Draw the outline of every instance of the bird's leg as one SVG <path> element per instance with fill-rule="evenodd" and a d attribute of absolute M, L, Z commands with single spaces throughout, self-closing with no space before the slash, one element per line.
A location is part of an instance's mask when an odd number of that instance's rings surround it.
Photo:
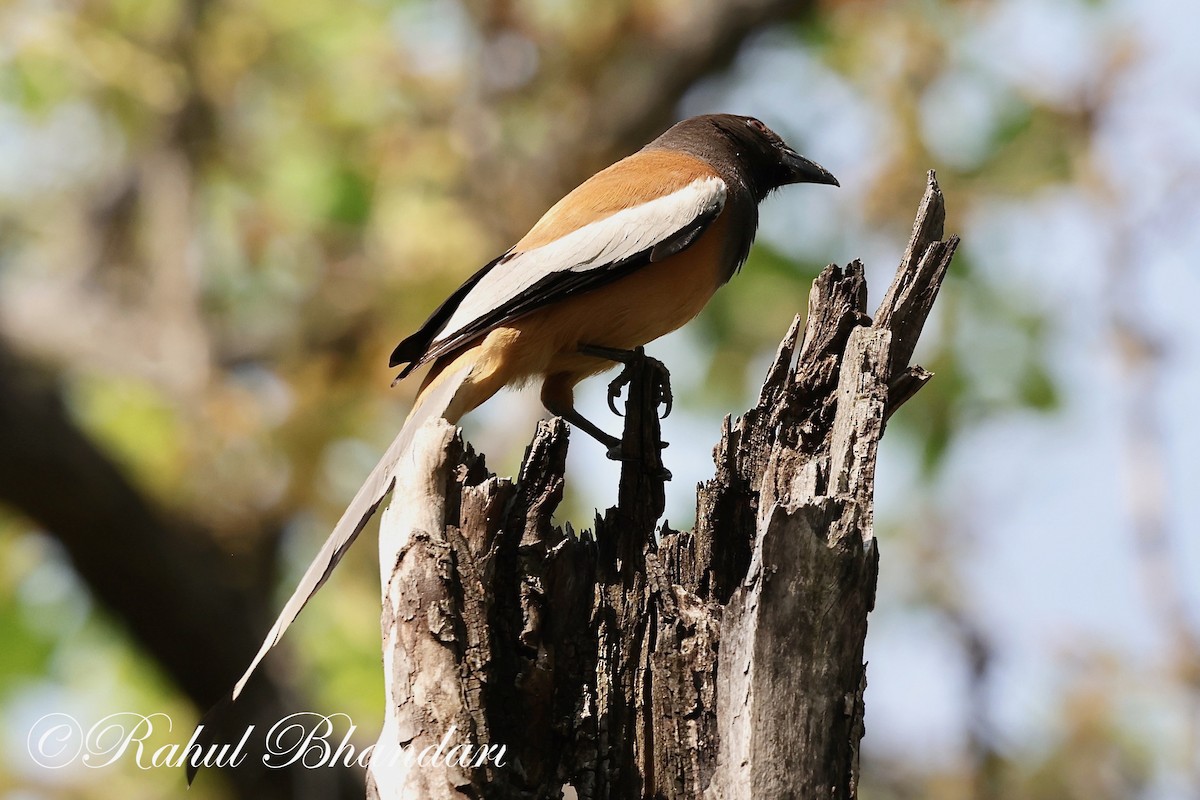
<path fill-rule="evenodd" d="M 615 460 L 620 460 L 621 439 L 605 432 L 577 411 L 574 406 L 573 389 L 575 381 L 570 374 L 557 374 L 548 377 L 542 385 L 541 400 L 545 408 L 553 414 L 562 418 L 572 425 L 598 441 L 605 446 L 609 457 Z"/>
<path fill-rule="evenodd" d="M 580 353 L 623 363 L 626 367 L 608 386 L 608 405 L 615 415 L 622 416 L 615 403 L 620 396 L 621 391 L 632 379 L 632 364 L 636 361 L 640 361 L 654 374 L 654 385 L 658 394 L 657 403 L 666 407 L 659 418 L 665 419 L 671 412 L 673 404 L 673 395 L 671 390 L 669 373 L 664 365 L 658 360 L 645 355 L 644 349 L 640 346 L 632 350 L 628 350 L 583 344 L 579 348 Z M 664 448 L 668 443 L 662 443 Z"/>
<path fill-rule="evenodd" d="M 621 460 L 621 439 L 607 433 L 584 417 L 572 407 L 563 409 L 559 408 L 547 408 L 555 415 L 561 417 L 573 426 L 588 434 L 606 447 L 608 457 L 613 460 Z"/>

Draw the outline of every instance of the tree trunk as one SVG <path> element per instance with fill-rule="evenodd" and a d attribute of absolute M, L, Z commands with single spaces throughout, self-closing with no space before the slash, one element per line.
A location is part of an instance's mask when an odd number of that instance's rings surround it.
<path fill-rule="evenodd" d="M 958 242 L 941 240 L 945 208 L 932 172 L 907 252 L 873 322 L 865 313 L 866 289 L 861 263 L 827 267 L 813 284 L 806 325 L 798 317 L 780 345 L 756 405 L 734 423 L 727 418 L 716 453 L 716 476 L 698 490 L 695 531 L 656 530 L 664 499 L 657 410 L 660 372 L 646 363 L 634 364 L 623 447 L 638 457 L 623 464 L 619 504 L 596 518 L 594 534 L 554 526 L 550 519 L 562 497 L 568 430 L 560 419 L 540 424 L 516 481 L 495 478 L 446 423 L 430 424 L 384 515 L 381 545 L 387 720 L 368 773 L 369 798 L 559 798 L 567 785 L 581 798 L 855 798 L 866 683 L 863 647 L 876 584 L 878 554 L 873 534 L 873 483 L 878 443 L 890 414 L 932 376 L 908 363 Z"/>

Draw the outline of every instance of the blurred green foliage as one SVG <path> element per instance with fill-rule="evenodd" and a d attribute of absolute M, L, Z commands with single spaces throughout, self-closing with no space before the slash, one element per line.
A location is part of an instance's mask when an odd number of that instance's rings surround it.
<path fill-rule="evenodd" d="M 654 71 L 609 76 L 601 67 L 625 56 L 624 41 L 655 42 L 666 54 L 686 34 L 687 3 L 449 2 L 445 0 L 90 0 L 64 4 L 21 0 L 0 9 L 0 329 L 13 348 L 57 375 L 75 418 L 145 491 L 177 517 L 203 523 L 233 553 L 271 545 L 244 538 L 266 517 L 287 521 L 279 589 L 284 592 L 399 422 L 414 384 L 388 392 L 387 354 L 449 291 L 517 237 L 566 187 L 641 143 L 644 132 L 630 125 L 624 138 L 603 125 Z M 1100 96 L 1054 102 L 1000 73 L 960 43 L 989 19 L 993 4 L 936 0 L 879 4 L 828 1 L 772 33 L 771 45 L 805 53 L 828 96 L 850 98 L 882 126 L 872 152 L 842 151 L 868 162 L 836 202 L 844 235 L 830 236 L 822 252 L 797 254 L 766 238 L 688 333 L 709 358 L 703 379 L 683 403 L 715 441 L 719 418 L 756 392 L 759 366 L 805 303 L 808 284 L 826 262 L 869 253 L 899 254 L 928 166 L 937 164 L 956 233 L 993 202 L 1084 179 Z M 936 484 L 957 437 L 982 419 L 1059 409 L 1062 392 L 1049 361 L 1053 324 L 1026 286 L 1006 284 L 967 238 L 918 357 L 937 376 L 891 424 L 925 481 Z M 0 706 L 6 719 L 46 683 L 84 707 L 170 709 L 183 721 L 191 711 L 170 684 L 76 588 L 49 591 L 71 573 L 49 538 L 11 516 L 0 523 Z M 366 731 L 380 718 L 375 574 L 368 545 L 355 554 L 296 631 L 294 676 L 321 706 L 349 711 Z M 1140 744 L 1128 740 L 1097 683 L 1090 704 L 1064 697 L 1067 735 L 1006 774 L 1004 797 L 1122 797 L 1145 783 L 1149 768 Z M 48 797 L 156 797 L 173 790 L 174 776 L 124 774 L 100 787 L 83 775 L 52 780 L 0 753 L 0 786 Z M 981 772 L 964 763 L 921 771 L 881 762 L 869 768 L 864 798 L 965 797 Z M 988 116 L 978 143 L 951 129 L 960 157 L 943 158 L 920 109 L 949 78 L 977 88 Z M 734 87 L 780 109 L 801 106 L 781 76 L 752 73 L 734 61 Z M 1121 779 L 1098 786 L 1078 775 L 1093 758 L 1113 764 Z M 925 530 L 896 521 L 894 547 L 930 548 Z M 933 125 L 955 128 L 959 107 L 944 99 Z M 1074 13 L 1099 13 L 1107 4 L 1095 0 Z"/>

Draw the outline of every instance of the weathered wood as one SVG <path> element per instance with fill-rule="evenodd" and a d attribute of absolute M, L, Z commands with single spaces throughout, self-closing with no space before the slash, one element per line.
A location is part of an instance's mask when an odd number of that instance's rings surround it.
<path fill-rule="evenodd" d="M 467 695 L 469 689 L 460 679 L 467 637 L 458 600 L 456 554 L 447 529 L 445 488 L 449 449 L 455 434 L 449 425 L 440 420 L 419 431 L 405 469 L 398 473 L 393 499 L 381 517 L 380 547 L 383 606 L 384 662 L 387 703 L 384 726 L 369 765 L 367 791 L 369 798 L 420 797 L 434 799 L 458 797 L 458 787 L 472 782 L 465 770 L 445 766 L 421 767 L 404 758 L 403 748 L 435 747 L 453 725 L 470 731 Z"/>
<path fill-rule="evenodd" d="M 594 535 L 556 526 L 550 521 L 562 497 L 568 431 L 560 419 L 540 424 L 516 482 L 495 479 L 446 427 L 434 428 L 383 520 L 384 635 L 389 714 L 380 745 L 422 743 L 456 725 L 457 743 L 506 745 L 507 765 L 385 773 L 372 768 L 372 797 L 558 798 L 569 783 L 580 798 L 852 798 L 856 796 L 866 674 L 862 654 L 879 564 L 873 529 L 873 483 L 878 443 L 889 416 L 932 376 L 909 362 L 958 241 L 941 239 L 945 206 L 932 172 L 907 251 L 873 322 L 868 316 L 862 264 L 826 268 L 813 284 L 806 321 L 797 318 L 779 346 L 755 406 L 736 421 L 726 418 L 715 454 L 716 476 L 698 489 L 695 531 L 654 530 L 664 504 L 657 409 L 662 394 L 653 369 L 635 366 L 626 403 L 625 454 L 618 506 L 596 517 Z"/>

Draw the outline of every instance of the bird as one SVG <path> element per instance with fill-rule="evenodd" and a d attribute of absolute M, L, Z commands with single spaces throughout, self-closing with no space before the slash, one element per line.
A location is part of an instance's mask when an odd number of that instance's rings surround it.
<path fill-rule="evenodd" d="M 641 149 L 593 175 L 551 207 L 515 245 L 477 271 L 435 309 L 419 329 L 395 346 L 388 366 L 402 366 L 397 382 L 422 365 L 430 364 L 405 424 L 356 494 L 285 605 L 258 652 L 228 698 L 235 701 L 263 659 L 331 573 L 394 484 L 396 467 L 423 423 L 439 416 L 453 425 L 504 387 L 541 379 L 541 400 L 546 409 L 607 445 L 612 456 L 620 441 L 583 416 L 574 407 L 574 388 L 582 380 L 612 368 L 622 355 L 682 326 L 700 312 L 720 286 L 730 280 L 745 263 L 758 226 L 758 206 L 772 191 L 794 183 L 840 185 L 832 173 L 796 152 L 756 117 L 709 113 L 680 121 Z"/>

